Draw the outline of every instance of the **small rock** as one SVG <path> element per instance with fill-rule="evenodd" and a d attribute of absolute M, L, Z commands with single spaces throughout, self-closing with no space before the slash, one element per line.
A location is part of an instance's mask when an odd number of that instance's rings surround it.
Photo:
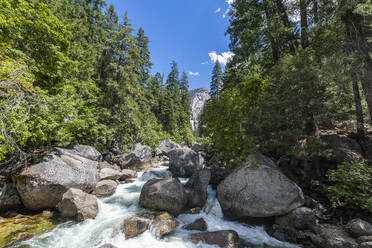
<path fill-rule="evenodd" d="M 122 177 L 122 172 L 117 170 L 115 170 L 111 168 L 102 168 L 100 172 L 100 180 L 117 180 Z"/>
<path fill-rule="evenodd" d="M 154 219 L 152 225 L 152 229 L 154 230 L 155 234 L 155 236 L 159 238 L 172 232 L 177 229 L 178 225 L 179 227 L 179 222 L 172 217 L 169 213 L 165 212 L 158 214 Z"/>
<path fill-rule="evenodd" d="M 86 158 L 91 160 L 98 161 L 102 159 L 102 156 L 100 152 L 93 147 L 92 146 L 82 145 L 75 145 L 73 148 L 79 155 Z"/>
<path fill-rule="evenodd" d="M 117 248 L 117 247 L 111 244 L 105 244 L 99 247 L 100 248 Z"/>
<path fill-rule="evenodd" d="M 122 231 L 125 235 L 125 238 L 128 239 L 133 238 L 141 234 L 147 230 L 149 226 L 150 222 L 150 220 L 143 218 L 137 217 L 134 217 L 124 220 L 122 227 Z"/>
<path fill-rule="evenodd" d="M 103 180 L 98 183 L 94 192 L 98 197 L 105 197 L 113 195 L 115 192 L 117 187 L 117 183 L 115 181 L 111 180 Z"/>
<path fill-rule="evenodd" d="M 7 218 L 13 218 L 17 216 L 18 214 L 19 216 L 19 213 L 13 210 L 10 210 L 1 215 L 4 217 Z"/>
<path fill-rule="evenodd" d="M 62 200 L 57 206 L 57 208 L 60 212 L 63 217 L 73 217 L 79 222 L 84 221 L 87 219 L 93 219 L 97 216 L 98 212 L 98 203 L 97 198 L 93 195 L 88 194 L 78 189 L 71 188 L 63 195 Z"/>
<path fill-rule="evenodd" d="M 239 241 L 239 237 L 237 233 L 235 231 L 231 230 L 227 230 L 225 231 L 207 232 L 192 234 L 190 235 L 190 239 L 192 243 L 197 244 L 200 242 L 203 242 L 210 245 L 217 245 L 222 248 L 237 248 L 238 246 Z"/>
<path fill-rule="evenodd" d="M 372 242 L 372 236 L 362 236 L 358 238 L 357 241 L 358 243 L 371 242 Z"/>
<path fill-rule="evenodd" d="M 98 167 L 99 170 L 101 170 L 105 168 L 108 168 L 113 169 L 119 171 L 121 170 L 119 166 L 115 164 L 111 164 L 106 161 L 102 161 L 104 162 L 99 162 Z"/>
<path fill-rule="evenodd" d="M 372 225 L 369 223 L 360 219 L 354 219 L 350 221 L 349 221 L 345 228 L 347 229 L 349 233 L 355 237 L 366 236 L 372 235 Z"/>
<path fill-rule="evenodd" d="M 324 248 L 330 248 L 328 247 L 337 248 L 356 248 L 359 246 L 358 245 L 354 239 L 350 237 L 346 231 L 341 227 L 327 224 L 321 224 L 323 225 L 318 225 L 312 228 L 313 230 L 317 235 L 313 235 L 311 238 L 313 243 L 318 246 Z"/>
<path fill-rule="evenodd" d="M 133 170 L 128 169 L 124 169 L 120 172 L 122 172 L 122 176 L 118 179 L 121 181 L 125 181 L 125 180 L 137 177 L 137 172 Z"/>
<path fill-rule="evenodd" d="M 369 242 L 365 242 L 360 244 L 359 248 L 372 248 L 372 243 L 370 240 Z"/>
<path fill-rule="evenodd" d="M 184 229 L 189 230 L 193 230 L 206 231 L 208 229 L 208 225 L 207 224 L 203 218 L 200 218 L 196 220 L 192 223 L 185 226 L 184 225 Z"/>
<path fill-rule="evenodd" d="M 53 217 L 54 213 L 51 211 L 44 210 L 41 215 L 43 216 L 41 217 L 49 218 Z"/>
<path fill-rule="evenodd" d="M 201 212 L 201 208 L 197 207 L 196 208 L 192 208 L 184 212 L 184 214 L 199 214 Z"/>
<path fill-rule="evenodd" d="M 34 236 L 30 233 L 26 232 L 22 232 L 22 233 L 17 234 L 17 236 L 12 239 L 11 244 L 13 244 L 23 241 L 27 240 L 33 237 Z"/>

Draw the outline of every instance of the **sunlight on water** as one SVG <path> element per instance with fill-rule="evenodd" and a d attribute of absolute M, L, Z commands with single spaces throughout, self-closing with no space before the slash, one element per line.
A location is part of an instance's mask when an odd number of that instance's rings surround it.
<path fill-rule="evenodd" d="M 124 219 L 132 216 L 141 215 L 146 215 L 148 211 L 139 207 L 138 202 L 141 189 L 145 182 L 151 178 L 160 177 L 164 178 L 172 176 L 165 166 L 160 166 L 151 172 L 139 173 L 139 177 L 134 182 L 121 185 L 119 185 L 116 192 L 113 196 L 99 199 L 99 213 L 95 220 L 90 220 L 80 223 L 76 223 L 71 221 L 61 224 L 52 231 L 36 237 L 15 246 L 24 248 L 28 247 L 37 248 L 97 248 L 106 243 L 110 243 L 120 248 L 151 248 L 155 247 L 164 248 L 168 248 L 215 247 L 203 244 L 194 245 L 187 240 L 188 235 L 196 231 L 189 231 L 182 229 L 183 225 L 188 224 L 200 217 L 204 218 L 208 225 L 208 231 L 227 230 L 235 230 L 243 241 L 242 248 L 259 248 L 264 247 L 264 243 L 273 247 L 297 247 L 292 245 L 280 242 L 271 237 L 265 232 L 263 227 L 248 226 L 247 224 L 229 221 L 223 219 L 222 211 L 216 197 L 216 192 L 210 186 L 208 189 L 209 197 L 206 205 L 201 213 L 196 215 L 188 214 L 182 214 L 178 218 L 181 224 L 177 230 L 171 235 L 167 236 L 162 239 L 157 239 L 149 230 L 134 239 L 125 240 L 124 234 L 121 233 L 120 226 Z"/>

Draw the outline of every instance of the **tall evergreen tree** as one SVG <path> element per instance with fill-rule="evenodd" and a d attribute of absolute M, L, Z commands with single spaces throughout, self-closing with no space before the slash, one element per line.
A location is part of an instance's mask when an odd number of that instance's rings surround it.
<path fill-rule="evenodd" d="M 212 74 L 212 78 L 210 86 L 210 91 L 212 99 L 213 98 L 217 97 L 220 93 L 222 89 L 223 79 L 223 74 L 221 65 L 219 61 L 217 60 L 213 69 Z"/>

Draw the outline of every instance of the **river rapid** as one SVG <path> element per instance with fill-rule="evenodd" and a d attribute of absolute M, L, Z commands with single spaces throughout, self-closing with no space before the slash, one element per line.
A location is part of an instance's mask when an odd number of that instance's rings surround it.
<path fill-rule="evenodd" d="M 203 210 L 198 214 L 181 214 L 176 219 L 181 223 L 175 232 L 161 239 L 157 239 L 150 229 L 136 238 L 126 240 L 123 233 L 120 230 L 120 226 L 125 218 L 136 216 L 150 216 L 150 211 L 139 207 L 138 203 L 140 194 L 142 187 L 150 178 L 159 177 L 172 177 L 166 166 L 158 165 L 150 172 L 141 172 L 133 182 L 119 185 L 114 195 L 106 198 L 99 198 L 99 213 L 95 220 L 88 220 L 81 223 L 77 223 L 73 221 L 64 222 L 51 231 L 18 244 L 12 247 L 25 248 L 97 248 L 105 244 L 109 243 L 121 248 L 169 248 L 216 247 L 200 243 L 195 245 L 188 241 L 188 235 L 198 231 L 190 231 L 182 229 L 183 225 L 188 224 L 199 218 L 204 218 L 208 225 L 208 231 L 229 230 L 235 230 L 239 235 L 242 241 L 239 248 L 262 248 L 266 247 L 285 248 L 293 248 L 297 246 L 281 242 L 271 237 L 267 234 L 262 226 L 253 226 L 243 223 L 224 220 L 221 208 L 216 197 L 216 191 L 209 186 L 208 191 L 208 200 Z M 188 179 L 180 179 L 184 184 Z"/>

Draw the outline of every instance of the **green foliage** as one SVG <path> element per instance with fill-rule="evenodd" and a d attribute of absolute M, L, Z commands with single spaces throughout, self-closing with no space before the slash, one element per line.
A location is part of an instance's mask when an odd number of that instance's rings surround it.
<path fill-rule="evenodd" d="M 337 170 L 333 170 L 329 171 L 327 175 L 328 179 L 332 184 L 331 186 L 324 186 L 325 190 L 328 192 L 329 196 L 332 200 L 337 201 L 342 203 L 348 207 L 352 207 L 361 208 L 367 210 L 372 211 L 372 168 L 362 162 L 360 163 L 352 164 L 345 162 L 339 166 Z"/>

